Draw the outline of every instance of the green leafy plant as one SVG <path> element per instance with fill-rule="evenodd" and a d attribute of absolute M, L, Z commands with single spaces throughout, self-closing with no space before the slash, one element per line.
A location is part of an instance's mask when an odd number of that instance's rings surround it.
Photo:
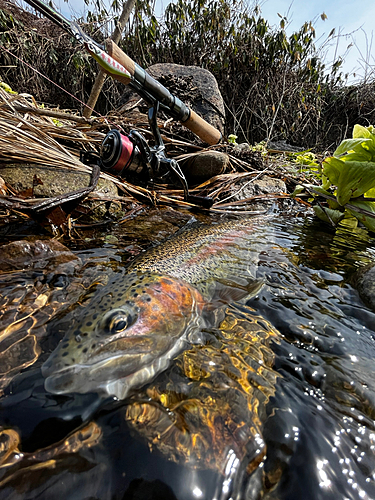
<path fill-rule="evenodd" d="M 267 141 L 262 141 L 257 143 L 256 143 L 253 145 L 249 145 L 251 151 L 258 152 L 260 153 L 263 158 L 265 158 L 268 156 Z"/>
<path fill-rule="evenodd" d="M 344 218 L 354 217 L 370 230 L 375 232 L 375 130 L 373 126 L 366 127 L 355 125 L 353 131 L 353 138 L 342 141 L 332 156 L 325 159 L 322 168 L 322 186 L 307 186 L 307 190 L 326 199 L 329 207 L 324 207 L 320 203 L 314 206 L 315 213 L 319 217 L 336 225 Z"/>
<path fill-rule="evenodd" d="M 317 159 L 315 154 L 309 151 L 305 152 L 301 152 L 300 154 L 296 154 L 294 159 L 295 163 L 312 167 L 318 167 Z"/>
<path fill-rule="evenodd" d="M 52 122 L 53 122 L 55 126 L 60 127 L 64 126 L 63 125 L 63 123 L 57 119 L 53 118 L 52 117 Z"/>

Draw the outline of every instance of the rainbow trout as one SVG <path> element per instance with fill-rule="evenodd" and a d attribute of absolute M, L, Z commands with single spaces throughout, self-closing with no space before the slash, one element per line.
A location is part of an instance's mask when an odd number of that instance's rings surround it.
<path fill-rule="evenodd" d="M 164 243 L 147 251 L 131 263 L 124 273 L 113 278 L 95 294 L 89 305 L 83 308 L 73 322 L 70 330 L 42 367 L 46 390 L 55 394 L 96 392 L 124 399 L 132 390 L 143 386 L 168 367 L 172 359 L 193 343 L 202 343 L 200 332 L 204 324 L 204 311 L 258 292 L 262 284 L 255 276 L 259 252 L 258 236 L 255 227 L 258 221 L 248 220 L 187 229 L 179 232 Z"/>

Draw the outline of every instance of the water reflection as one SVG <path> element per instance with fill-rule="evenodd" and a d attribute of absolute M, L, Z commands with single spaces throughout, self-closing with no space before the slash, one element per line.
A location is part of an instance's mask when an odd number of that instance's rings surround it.
<path fill-rule="evenodd" d="M 362 304 L 357 293 L 348 283 L 348 278 L 358 266 L 370 262 L 374 255 L 373 248 L 366 247 L 372 241 L 365 232 L 357 245 L 356 236 L 346 231 L 338 235 L 306 231 L 306 225 L 283 224 L 283 232 L 294 232 L 288 246 L 293 252 L 275 250 L 264 257 L 259 272 L 267 276 L 269 285 L 268 291 L 250 304 L 264 315 L 283 334 L 284 339 L 279 346 L 275 346 L 277 372 L 283 375 L 272 403 L 273 408 L 265 425 L 264 437 L 268 445 L 267 459 L 265 463 L 266 483 L 271 491 L 266 494 L 266 498 L 290 499 L 373 498 L 375 493 L 374 473 L 375 465 L 373 438 L 375 407 L 373 373 L 375 315 Z M 299 430 L 295 442 L 292 438 L 294 428 Z M 288 240 L 283 233 L 283 245 Z M 295 245 L 296 237 L 302 245 Z"/>

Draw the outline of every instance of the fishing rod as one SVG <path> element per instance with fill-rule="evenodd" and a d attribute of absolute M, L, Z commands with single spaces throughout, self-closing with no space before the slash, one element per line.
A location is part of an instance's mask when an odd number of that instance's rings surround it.
<path fill-rule="evenodd" d="M 169 90 L 152 77 L 140 66 L 121 50 L 113 40 L 107 39 L 104 46 L 99 44 L 85 33 L 77 23 L 68 19 L 41 0 L 24 0 L 31 6 L 71 35 L 80 43 L 84 45 L 86 49 L 102 68 L 104 72 L 133 89 L 152 106 L 157 100 L 160 104 L 160 109 L 179 121 L 186 127 L 207 143 L 211 145 L 218 144 L 222 138 L 221 132 L 205 121 L 178 98 L 169 92 Z"/>
<path fill-rule="evenodd" d="M 120 49 L 111 39 L 107 39 L 104 46 L 98 43 L 86 34 L 76 22 L 69 20 L 41 0 L 24 0 L 31 6 L 71 35 L 82 45 L 99 64 L 104 72 L 133 89 L 150 105 L 148 116 L 149 124 L 155 140 L 155 145 L 151 148 L 144 137 L 137 130 L 131 130 L 127 136 L 114 129 L 109 132 L 104 139 L 100 148 L 100 155 L 92 151 L 81 151 L 81 161 L 87 164 L 98 164 L 101 169 L 119 176 L 138 180 L 147 183 L 155 179 L 162 180 L 167 178 L 170 173 L 176 178 L 183 188 L 185 201 L 200 205 L 206 208 L 210 208 L 214 201 L 208 197 L 190 195 L 186 179 L 176 160 L 167 158 L 162 138 L 156 120 L 158 111 L 161 110 L 176 119 L 210 145 L 218 144 L 222 137 L 220 132 L 198 115 L 151 76 Z"/>

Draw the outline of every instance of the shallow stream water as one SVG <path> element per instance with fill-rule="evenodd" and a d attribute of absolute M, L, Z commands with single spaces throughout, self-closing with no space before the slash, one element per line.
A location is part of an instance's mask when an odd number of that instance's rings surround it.
<path fill-rule="evenodd" d="M 0 499 L 179 499 L 254 499 L 303 500 L 375 499 L 375 314 L 363 304 L 351 282 L 357 268 L 375 261 L 375 240 L 364 230 L 332 230 L 310 218 L 266 217 L 261 240 L 269 242 L 260 253 L 257 273 L 266 283 L 255 298 L 226 306 L 225 314 L 244 329 L 256 321 L 275 332 L 267 345 L 272 353 L 271 369 L 275 386 L 259 406 L 259 417 L 267 454 L 251 469 L 228 448 L 225 466 L 220 470 L 214 467 L 185 465 L 135 432 L 127 422 L 127 401 L 99 400 L 95 394 L 53 396 L 45 391 L 40 366 L 69 328 L 69 311 L 84 290 L 94 282 L 104 282 L 130 260 L 134 247 L 114 244 L 74 251 L 83 264 L 77 267 L 73 259 L 57 270 L 32 268 L 0 274 L 3 315 L 0 319 L 3 333 L 0 339 L 3 395 L 0 400 L 0 424 L 5 430 L 1 436 Z M 159 380 L 181 385 L 185 383 L 172 364 Z M 208 337 L 217 335 L 217 325 L 206 332 Z"/>

